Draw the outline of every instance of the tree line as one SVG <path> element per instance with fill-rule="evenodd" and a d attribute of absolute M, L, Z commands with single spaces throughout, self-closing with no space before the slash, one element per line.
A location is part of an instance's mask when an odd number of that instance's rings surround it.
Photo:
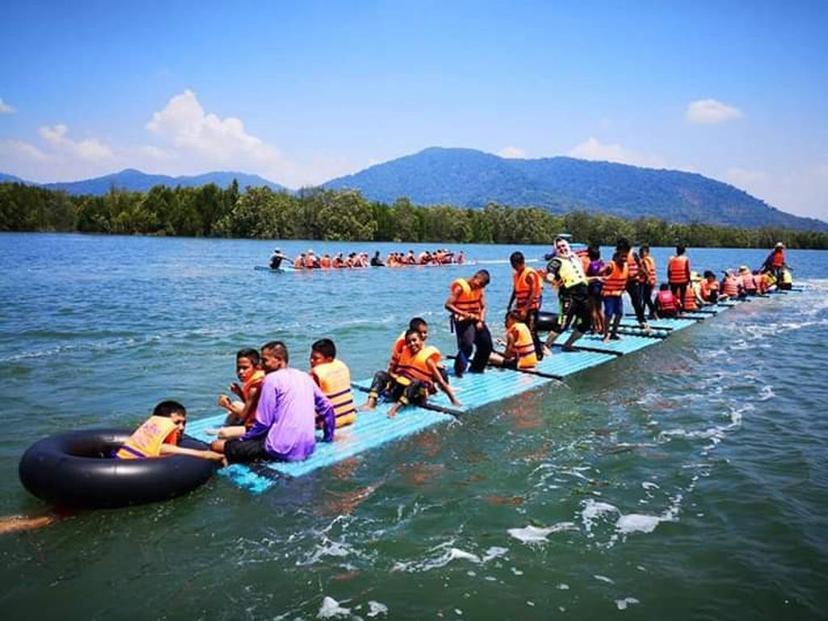
<path fill-rule="evenodd" d="M 715 226 L 699 222 L 676 224 L 656 218 L 627 219 L 581 211 L 554 213 L 533 207 L 513 208 L 492 203 L 479 210 L 444 205 L 418 206 L 403 197 L 390 204 L 369 201 L 356 190 L 311 189 L 292 194 L 263 187 L 249 187 L 242 192 L 235 181 L 225 189 L 213 184 L 195 188 L 156 186 L 144 193 L 113 189 L 104 196 L 70 196 L 65 192 L 16 183 L 0 183 L 0 231 L 68 232 L 269 239 L 310 239 L 314 240 L 537 244 L 549 243 L 558 232 L 566 231 L 579 241 L 611 246 L 621 236 L 654 246 L 672 246 L 679 242 L 696 247 L 767 248 L 781 240 L 790 248 L 828 249 L 828 233 L 767 227 L 755 229 Z"/>

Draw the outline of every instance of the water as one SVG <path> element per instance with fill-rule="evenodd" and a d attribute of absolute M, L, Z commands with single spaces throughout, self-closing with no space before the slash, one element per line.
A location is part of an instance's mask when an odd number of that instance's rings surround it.
<path fill-rule="evenodd" d="M 577 376 L 569 382 L 486 407 L 450 426 L 442 426 L 252 497 L 218 476 L 195 494 L 164 504 L 78 514 L 45 529 L 0 537 L 0 603 L 7 618 L 317 618 L 606 618 L 618 615 L 640 618 L 825 618 L 828 565 L 828 424 L 825 417 L 828 321 L 828 252 L 790 251 L 790 260 L 808 292 L 745 304 L 654 347 Z M 178 398 L 195 418 L 216 413 L 215 398 L 233 378 L 234 351 L 280 337 L 289 344 L 293 365 L 306 369 L 310 342 L 331 336 L 358 379 L 386 363 L 389 345 L 413 314 L 431 321 L 432 341 L 447 354 L 453 347 L 442 307 L 450 280 L 475 268 L 460 267 L 275 274 L 251 269 L 267 260 L 274 242 L 49 235 L 0 235 L 0 367 L 6 433 L 0 438 L 0 514 L 36 514 L 46 508 L 22 489 L 15 473 L 21 452 L 36 438 L 73 428 L 138 424 L 160 398 Z M 467 256 L 486 262 L 494 278 L 487 294 L 492 308 L 504 308 L 511 287 L 507 257 L 514 247 L 466 246 Z M 694 266 L 715 269 L 762 262 L 763 250 L 689 250 Z M 312 244 L 316 251 L 389 249 L 390 245 Z M 288 254 L 307 249 L 309 242 L 282 242 Z M 654 254 L 662 274 L 669 249 L 656 249 Z M 524 247 L 527 256 L 539 257 L 546 248 Z"/>

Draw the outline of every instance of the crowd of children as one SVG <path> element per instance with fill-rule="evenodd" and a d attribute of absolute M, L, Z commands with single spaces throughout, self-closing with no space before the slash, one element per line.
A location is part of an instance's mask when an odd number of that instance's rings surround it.
<path fill-rule="evenodd" d="M 368 252 L 352 252 L 347 254 L 342 252 L 333 254 L 325 253 L 319 256 L 311 249 L 299 255 L 292 260 L 276 248 L 270 258 L 269 265 L 271 269 L 281 269 L 283 261 L 288 261 L 294 270 L 331 269 L 351 269 L 373 267 L 396 267 L 420 265 L 438 265 L 461 264 L 465 263 L 464 251 L 456 252 L 446 249 L 437 249 L 433 251 L 423 251 L 416 254 L 410 249 L 408 253 L 400 252 L 389 252 L 384 261 L 377 250 L 369 260 Z"/>

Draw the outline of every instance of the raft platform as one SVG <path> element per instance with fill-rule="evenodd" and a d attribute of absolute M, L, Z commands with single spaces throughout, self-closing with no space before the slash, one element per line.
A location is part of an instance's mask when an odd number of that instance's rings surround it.
<path fill-rule="evenodd" d="M 690 327 L 744 301 L 729 302 L 704 308 L 714 312 L 689 314 L 677 319 L 662 319 L 650 321 L 651 334 L 647 335 L 634 321 L 622 320 L 623 339 L 605 342 L 598 335 L 585 335 L 575 343 L 574 351 L 564 353 L 559 346 L 567 339 L 568 333 L 561 334 L 553 345 L 553 354 L 540 361 L 534 371 L 517 371 L 492 367 L 482 374 L 466 373 L 461 378 L 451 377 L 451 384 L 461 405 L 453 406 L 442 392 L 435 395 L 423 406 L 408 406 L 391 419 L 386 415 L 392 404 L 381 401 L 373 411 L 359 412 L 356 424 L 336 430 L 333 443 L 318 442 L 314 454 L 303 462 L 278 462 L 264 461 L 245 465 L 235 464 L 218 471 L 235 485 L 253 494 L 261 494 L 286 479 L 307 475 L 319 469 L 329 467 L 387 443 L 407 437 L 439 424 L 447 424 L 481 407 L 531 391 L 659 343 L 674 333 Z M 220 427 L 226 414 L 217 415 L 188 423 L 187 435 L 203 441 L 215 439 L 206 433 L 206 429 Z M 370 388 L 371 378 L 353 382 L 356 402 L 360 402 Z"/>

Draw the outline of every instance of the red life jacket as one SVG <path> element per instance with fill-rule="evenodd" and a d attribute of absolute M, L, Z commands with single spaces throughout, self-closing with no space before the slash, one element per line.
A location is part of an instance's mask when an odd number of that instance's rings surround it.
<path fill-rule="evenodd" d="M 726 276 L 722 282 L 722 293 L 729 297 L 733 297 L 738 296 L 739 292 L 739 287 L 738 282 L 736 278 L 731 276 Z"/>
<path fill-rule="evenodd" d="M 690 280 L 690 269 L 689 260 L 686 255 L 672 256 L 667 265 L 668 281 L 671 284 L 687 284 Z"/>
<path fill-rule="evenodd" d="M 668 290 L 659 290 L 657 297 L 658 307 L 659 311 L 670 313 L 673 313 L 677 311 L 676 299 L 672 292 Z"/>

